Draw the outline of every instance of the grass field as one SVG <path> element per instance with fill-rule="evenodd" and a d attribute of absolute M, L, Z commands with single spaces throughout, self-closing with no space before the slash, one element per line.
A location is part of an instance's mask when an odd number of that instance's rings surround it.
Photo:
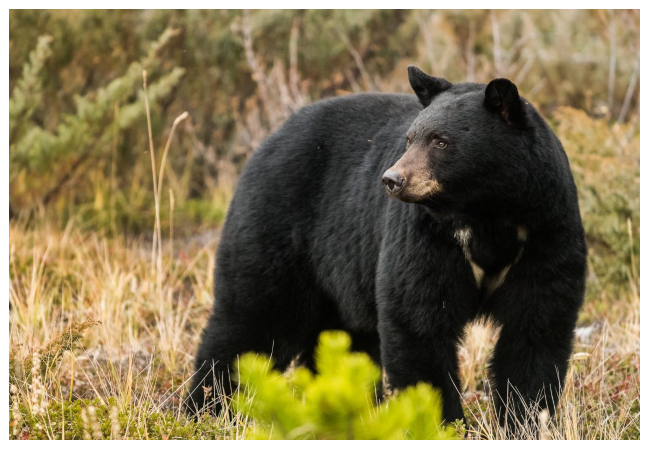
<path fill-rule="evenodd" d="M 109 239 L 96 232 L 85 232 L 72 220 L 63 231 L 46 225 L 28 229 L 21 223 L 10 223 L 10 343 L 13 360 L 28 373 L 35 349 L 41 349 L 38 358 L 61 361 L 51 365 L 46 376 L 23 374 L 10 390 L 14 418 L 10 423 L 10 436 L 18 439 L 49 438 L 213 438 L 238 439 L 246 436 L 245 417 L 232 416 L 189 422 L 179 410 L 179 404 L 191 372 L 193 354 L 211 306 L 211 278 L 218 233 L 207 234 L 191 240 L 166 241 L 161 253 L 152 253 L 152 242 L 141 238 L 127 241 L 121 238 Z M 638 284 L 631 279 L 629 293 L 610 305 L 608 315 L 583 321 L 567 379 L 567 387 L 556 418 L 543 431 L 543 437 L 565 439 L 605 439 L 638 438 L 640 434 L 639 371 L 639 305 Z M 486 360 L 497 334 L 490 327 L 472 326 L 461 353 L 462 393 L 465 399 L 468 438 L 503 438 L 485 392 Z M 67 352 L 63 342 L 46 345 L 65 334 L 67 327 L 89 320 L 98 321 L 81 332 L 82 349 Z"/>

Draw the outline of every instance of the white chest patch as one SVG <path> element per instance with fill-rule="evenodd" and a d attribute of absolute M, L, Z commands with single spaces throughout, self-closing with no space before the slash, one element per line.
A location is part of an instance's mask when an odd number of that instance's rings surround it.
<path fill-rule="evenodd" d="M 470 240 L 472 236 L 472 230 L 468 227 L 456 230 L 454 236 L 463 250 L 465 258 L 469 263 L 471 268 L 478 288 L 484 291 L 488 298 L 494 291 L 503 284 L 511 267 L 519 261 L 523 251 L 523 245 L 527 239 L 527 229 L 523 226 L 517 226 L 517 239 L 521 245 L 518 253 L 514 261 L 503 268 L 498 274 L 486 276 L 484 270 L 473 260 L 469 245 Z"/>

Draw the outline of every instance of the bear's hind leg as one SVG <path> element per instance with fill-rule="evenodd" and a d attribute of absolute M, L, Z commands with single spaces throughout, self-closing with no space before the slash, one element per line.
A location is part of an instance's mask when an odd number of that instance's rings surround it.
<path fill-rule="evenodd" d="M 249 317 L 245 319 L 240 315 L 238 319 L 232 315 L 216 309 L 204 330 L 195 363 L 195 372 L 185 404 L 187 411 L 192 414 L 208 411 L 218 415 L 222 408 L 224 401 L 230 398 L 233 390 L 237 388 L 237 380 L 233 374 L 235 362 L 239 356 L 249 352 L 264 354 L 272 357 L 276 369 L 283 371 L 287 368 L 293 358 L 299 354 L 303 346 L 301 340 L 287 332 L 278 331 L 281 327 L 268 328 Z M 290 325 L 286 323 L 285 330 L 290 330 Z"/>

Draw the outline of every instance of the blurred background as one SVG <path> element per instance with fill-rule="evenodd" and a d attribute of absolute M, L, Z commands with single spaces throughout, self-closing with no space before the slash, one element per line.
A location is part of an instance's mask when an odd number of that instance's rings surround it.
<path fill-rule="evenodd" d="M 299 107 L 325 97 L 368 91 L 410 92 L 405 69 L 412 62 L 431 74 L 456 82 L 487 82 L 496 77 L 509 77 L 550 122 L 567 149 L 580 191 L 582 210 L 592 255 L 593 284 L 600 291 L 605 283 L 627 287 L 630 256 L 638 255 L 639 195 L 639 11 L 624 10 L 556 11 L 400 11 L 383 10 L 343 11 L 133 11 L 11 11 L 10 16 L 10 219 L 51 222 L 63 228 L 73 216 L 84 229 L 100 230 L 109 236 L 151 233 L 155 213 L 142 73 L 146 68 L 156 164 L 160 162 L 173 120 L 187 110 L 189 117 L 178 124 L 165 166 L 165 185 L 161 190 L 161 226 L 166 229 L 173 218 L 175 236 L 192 236 L 221 226 L 240 169 L 261 141 Z"/>

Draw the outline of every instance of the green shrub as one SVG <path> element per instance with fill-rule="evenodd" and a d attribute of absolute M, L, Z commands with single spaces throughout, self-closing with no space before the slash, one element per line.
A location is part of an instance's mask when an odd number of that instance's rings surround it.
<path fill-rule="evenodd" d="M 131 63 L 120 76 L 115 78 L 105 86 L 81 95 L 73 95 L 74 112 L 58 115 L 56 123 L 49 126 L 33 118 L 48 112 L 48 107 L 43 98 L 43 81 L 46 77 L 44 66 L 51 54 L 50 46 L 52 39 L 48 36 L 42 36 L 23 69 L 21 77 L 13 90 L 9 100 L 10 122 L 9 166 L 11 199 L 10 210 L 23 213 L 39 207 L 44 207 L 61 199 L 68 185 L 88 187 L 100 182 L 94 189 L 77 189 L 72 192 L 81 202 L 101 203 L 104 210 L 102 197 L 110 197 L 112 180 L 99 175 L 111 171 L 111 159 L 115 158 L 116 139 L 122 131 L 135 128 L 140 129 L 146 126 L 143 89 L 143 70 L 149 70 L 154 81 L 149 83 L 148 90 L 149 102 L 157 106 L 178 83 L 184 73 L 184 68 L 174 67 L 164 73 L 160 69 L 160 52 L 177 32 L 168 28 L 151 46 L 148 53 L 142 60 Z M 62 211 L 70 199 L 66 197 L 62 202 Z M 112 172 L 123 171 L 123 167 L 113 167 Z"/>
<path fill-rule="evenodd" d="M 345 332 L 323 332 L 316 353 L 316 367 L 319 374 L 313 375 L 307 368 L 297 368 L 287 378 L 271 368 L 272 362 L 268 357 L 251 354 L 243 355 L 238 364 L 239 380 L 245 388 L 236 395 L 233 404 L 235 410 L 250 417 L 254 422 L 249 438 L 270 439 L 453 439 L 458 437 L 453 427 L 442 425 L 442 401 L 440 392 L 423 383 L 410 387 L 378 405 L 374 389 L 381 376 L 380 370 L 365 353 L 350 353 L 351 339 Z"/>
<path fill-rule="evenodd" d="M 23 440 L 64 439 L 68 440 L 93 439 L 97 440 L 112 439 L 148 439 L 152 440 L 217 439 L 232 438 L 232 429 L 214 420 L 193 421 L 169 410 L 163 411 L 155 405 L 147 402 L 120 407 L 117 400 L 112 397 L 103 401 L 98 398 L 92 399 L 79 399 L 74 401 L 62 400 L 52 400 L 44 411 L 38 414 L 21 404 L 10 410 L 9 425 L 10 438 Z"/>
<path fill-rule="evenodd" d="M 605 296 L 615 299 L 623 297 L 629 293 L 630 285 L 638 282 L 638 264 L 640 253 L 640 136 L 632 124 L 610 126 L 605 119 L 592 119 L 583 111 L 565 107 L 560 109 L 553 115 L 552 122 L 569 158 L 579 194 L 580 207 L 589 251 L 588 301 Z"/>

